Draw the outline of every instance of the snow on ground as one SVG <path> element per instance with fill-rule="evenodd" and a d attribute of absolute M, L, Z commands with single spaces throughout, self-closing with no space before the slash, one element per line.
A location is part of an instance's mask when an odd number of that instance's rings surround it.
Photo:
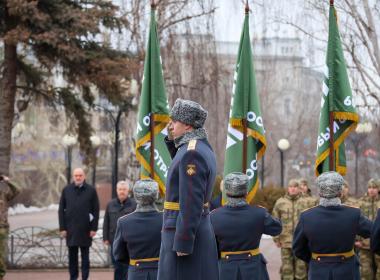
<path fill-rule="evenodd" d="M 33 206 L 27 207 L 25 205 L 21 204 L 17 204 L 14 206 L 9 208 L 8 211 L 8 215 L 11 216 L 19 214 L 31 213 L 40 212 L 48 210 L 54 210 L 58 211 L 58 204 L 52 204 L 46 207 L 37 207 Z"/>

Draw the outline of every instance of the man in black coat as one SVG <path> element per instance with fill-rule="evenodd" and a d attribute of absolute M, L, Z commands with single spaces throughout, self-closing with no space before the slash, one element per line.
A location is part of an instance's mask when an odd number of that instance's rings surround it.
<path fill-rule="evenodd" d="M 82 280 L 87 280 L 89 276 L 89 269 L 90 265 L 89 260 L 89 248 L 92 243 L 92 239 L 95 235 L 98 227 L 99 211 L 99 200 L 95 188 L 85 182 L 85 174 L 82 168 L 76 168 L 73 173 L 73 178 L 74 182 L 68 185 L 63 189 L 60 201 L 58 213 L 59 215 L 59 225 L 61 236 L 66 238 L 66 242 L 68 247 L 70 280 L 78 279 L 78 249 L 80 248 L 81 252 L 82 268 Z"/>
<path fill-rule="evenodd" d="M 127 277 L 128 266 L 122 263 L 115 260 L 113 256 L 113 243 L 118 219 L 123 216 L 133 212 L 136 208 L 136 203 L 133 198 L 128 198 L 129 188 L 127 182 L 123 181 L 118 181 L 116 188 L 117 198 L 112 199 L 108 204 L 105 212 L 103 226 L 103 240 L 105 244 L 111 246 L 111 257 L 114 267 L 114 280 L 125 280 Z"/>

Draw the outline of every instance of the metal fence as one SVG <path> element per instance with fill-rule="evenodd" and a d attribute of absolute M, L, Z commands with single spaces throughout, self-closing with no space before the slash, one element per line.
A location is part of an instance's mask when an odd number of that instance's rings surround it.
<path fill-rule="evenodd" d="M 49 268 L 68 267 L 68 261 L 66 241 L 60 237 L 58 230 L 53 230 L 40 227 L 21 227 L 10 232 L 8 242 L 8 266 L 14 268 Z M 109 248 L 103 244 L 102 237 L 96 236 L 93 240 L 92 245 L 90 248 L 90 261 L 92 267 L 109 267 L 111 262 L 110 259 Z"/>

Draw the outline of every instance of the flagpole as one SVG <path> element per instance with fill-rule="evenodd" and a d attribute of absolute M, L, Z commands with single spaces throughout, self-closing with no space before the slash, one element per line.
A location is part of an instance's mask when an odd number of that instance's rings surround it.
<path fill-rule="evenodd" d="M 335 171 L 334 160 L 334 113 L 330 111 L 329 114 L 329 128 L 330 132 L 329 143 L 329 170 L 331 171 Z M 332 92 L 328 93 L 331 94 L 331 93 Z"/>
<path fill-rule="evenodd" d="M 155 147 L 154 138 L 154 112 L 153 114 L 152 109 L 151 107 L 150 122 L 150 139 L 151 143 L 150 150 L 150 168 L 151 170 L 150 175 L 151 179 L 155 180 L 154 179 L 154 151 Z M 156 7 L 155 0 L 151 0 L 151 9 L 154 10 L 155 10 Z"/>
<path fill-rule="evenodd" d="M 334 114 L 332 110 L 331 112 L 331 105 L 333 101 L 333 93 L 331 90 L 329 93 L 330 96 L 329 97 L 329 136 L 330 134 L 329 141 L 329 170 L 331 171 L 335 171 L 334 156 Z M 333 6 L 334 4 L 334 0 L 330 0 L 330 6 Z"/>
<path fill-rule="evenodd" d="M 242 173 L 246 173 L 247 167 L 247 119 L 242 119 L 243 127 L 243 149 L 242 166 Z"/>
<path fill-rule="evenodd" d="M 247 130 L 247 120 L 245 117 L 243 120 L 242 118 L 243 130 L 243 148 L 242 167 L 242 172 L 245 173 L 246 173 L 247 167 Z M 246 0 L 245 11 L 246 16 L 249 12 L 249 9 L 248 0 Z"/>

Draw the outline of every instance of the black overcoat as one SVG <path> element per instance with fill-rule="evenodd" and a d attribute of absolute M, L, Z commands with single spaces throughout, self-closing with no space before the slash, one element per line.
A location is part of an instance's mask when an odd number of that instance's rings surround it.
<path fill-rule="evenodd" d="M 123 216 L 132 213 L 136 208 L 136 201 L 132 198 L 128 198 L 122 202 L 117 198 L 113 198 L 108 204 L 104 215 L 103 228 L 103 239 L 104 241 L 108 240 L 112 244 L 115 235 L 117 223 L 118 219 Z"/>
<path fill-rule="evenodd" d="M 92 242 L 92 238 L 90 236 L 90 231 L 97 231 L 99 216 L 99 201 L 95 188 L 85 182 L 81 187 L 77 187 L 74 183 L 68 185 L 63 189 L 60 201 L 58 213 L 59 215 L 59 225 L 60 231 L 67 230 L 67 236 L 66 238 L 67 246 L 77 246 L 84 247 L 91 246 Z"/>

